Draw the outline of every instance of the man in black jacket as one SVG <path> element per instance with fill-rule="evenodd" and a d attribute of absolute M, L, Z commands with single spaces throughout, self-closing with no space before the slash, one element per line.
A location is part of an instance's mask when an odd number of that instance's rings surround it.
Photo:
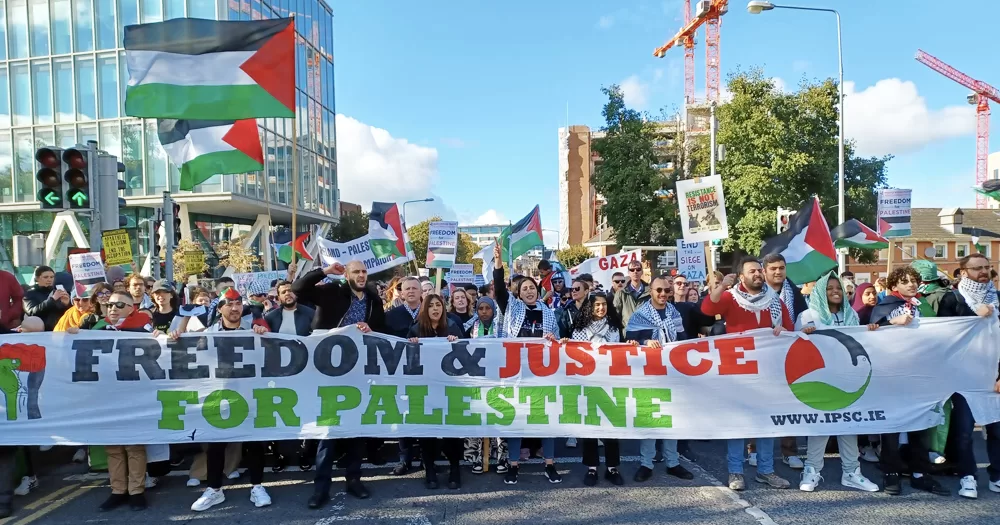
<path fill-rule="evenodd" d="M 955 290 L 944 295 L 939 302 L 938 317 L 976 316 L 997 318 L 1000 308 L 996 290 L 991 281 L 991 263 L 983 254 L 974 254 L 962 258 L 959 262 L 961 277 Z M 971 499 L 978 498 L 976 477 L 977 465 L 973 449 L 974 420 L 968 403 L 962 395 L 956 393 L 951 398 L 953 406 L 951 414 L 950 429 L 954 443 L 956 466 L 960 480 L 959 495 Z M 1000 493 L 1000 421 L 985 425 L 987 436 L 987 453 L 990 463 L 987 470 L 989 475 L 989 490 Z M 994 389 L 1000 394 L 1000 379 Z"/>
<path fill-rule="evenodd" d="M 279 306 L 266 314 L 264 318 L 272 332 L 292 335 L 307 336 L 312 333 L 312 323 L 316 313 L 314 309 L 298 303 L 296 294 L 292 290 L 293 284 L 287 281 L 282 280 L 275 285 Z"/>
<path fill-rule="evenodd" d="M 317 331 L 354 325 L 363 333 L 385 331 L 385 318 L 382 300 L 379 296 L 375 287 L 367 282 L 367 269 L 362 261 L 351 261 L 345 266 L 337 262 L 324 269 L 311 270 L 290 287 L 296 296 L 314 305 L 316 310 L 312 327 Z M 361 464 L 365 449 L 365 438 L 344 438 L 340 443 L 346 465 L 346 492 L 360 499 L 369 498 L 369 492 L 361 481 Z M 314 493 L 308 501 L 308 508 L 319 509 L 328 502 L 334 458 L 334 439 L 322 440 L 317 451 L 315 486 Z M 322 285 L 318 284 L 329 275 L 346 276 L 346 280 Z"/>
<path fill-rule="evenodd" d="M 398 337 L 407 338 L 410 327 L 415 321 L 422 301 L 422 293 L 420 281 L 414 277 L 406 277 L 401 282 L 401 293 L 404 304 L 391 309 L 385 314 L 386 333 Z"/>

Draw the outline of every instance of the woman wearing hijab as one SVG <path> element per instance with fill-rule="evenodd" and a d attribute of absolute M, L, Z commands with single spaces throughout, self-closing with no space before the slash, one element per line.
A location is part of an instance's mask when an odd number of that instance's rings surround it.
<path fill-rule="evenodd" d="M 448 316 L 445 311 L 444 301 L 440 295 L 431 293 L 425 296 L 415 323 L 411 327 L 409 333 L 409 342 L 418 343 L 424 338 L 445 338 L 449 341 L 455 341 L 462 336 L 461 330 Z M 451 490 L 461 488 L 460 469 L 459 464 L 461 460 L 463 442 L 462 438 L 419 438 L 425 472 L 425 486 L 429 489 L 435 489 L 439 486 L 434 462 L 443 452 L 450 463 L 448 486 Z"/>
<path fill-rule="evenodd" d="M 860 325 L 866 325 L 870 323 L 871 312 L 878 302 L 877 290 L 875 286 L 870 283 L 862 283 L 856 288 L 854 299 L 852 303 L 852 307 L 858 315 Z"/>
<path fill-rule="evenodd" d="M 509 292 L 505 284 L 503 262 L 500 245 L 494 245 L 494 273 L 493 278 L 496 300 L 503 318 L 502 330 L 505 337 L 512 338 L 543 338 L 557 342 L 559 335 L 559 330 L 554 312 L 539 299 L 539 289 L 534 279 L 526 276 L 519 276 L 512 279 L 513 290 Z M 555 441 L 552 437 L 541 439 L 545 466 L 545 475 L 550 483 L 559 483 L 563 480 L 554 465 Z M 515 485 L 518 480 L 518 461 L 511 461 L 509 469 L 504 478 L 504 484 Z M 522 438 L 510 438 L 508 442 L 511 450 L 520 451 Z"/>
<path fill-rule="evenodd" d="M 500 327 L 503 321 L 499 318 L 495 302 L 490 297 L 482 296 L 476 303 L 476 315 L 466 324 L 467 330 L 471 338 L 502 338 Z M 465 459 L 472 464 L 472 473 L 479 474 L 484 472 L 483 438 L 466 438 L 465 443 Z M 496 469 L 497 474 L 506 474 L 509 468 L 509 450 L 507 440 L 502 438 L 491 438 L 491 450 L 496 451 L 497 463 Z"/>
<path fill-rule="evenodd" d="M 592 294 L 586 299 L 573 323 L 573 341 L 589 341 L 596 344 L 617 343 L 621 341 L 623 327 L 620 319 L 606 295 L 600 291 Z M 598 438 L 584 438 L 580 440 L 582 448 L 583 462 L 588 468 L 583 483 L 588 486 L 595 486 L 598 482 L 597 471 L 600 463 Z M 614 484 L 620 486 L 624 484 L 624 479 L 618 469 L 620 465 L 620 444 L 618 439 L 604 439 L 606 469 L 603 477 Z"/>
<path fill-rule="evenodd" d="M 860 326 L 859 318 L 853 308 L 848 307 L 843 284 L 833 271 L 817 280 L 813 292 L 809 296 L 808 309 L 799 316 L 800 329 L 806 334 L 810 334 L 821 328 L 834 327 Z M 862 475 L 860 467 L 857 435 L 838 435 L 837 439 L 842 465 L 842 473 L 841 482 L 843 486 L 869 492 L 877 492 L 880 487 Z M 823 478 L 820 474 L 824 465 L 824 456 L 829 436 L 809 436 L 807 440 L 807 456 L 799 487 L 801 491 L 813 492 Z"/>

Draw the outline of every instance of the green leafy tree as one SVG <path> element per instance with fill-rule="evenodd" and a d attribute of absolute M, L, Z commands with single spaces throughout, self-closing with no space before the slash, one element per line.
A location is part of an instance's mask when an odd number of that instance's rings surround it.
<path fill-rule="evenodd" d="M 587 248 L 581 245 L 572 245 L 558 251 L 556 255 L 557 259 L 568 269 L 575 267 L 586 260 L 594 257 L 594 254 Z"/>
<path fill-rule="evenodd" d="M 369 221 L 369 214 L 362 212 L 350 212 L 341 216 L 338 222 L 331 227 L 328 232 L 326 238 L 331 241 L 338 242 L 347 242 L 365 235 L 368 233 Z"/>
<path fill-rule="evenodd" d="M 830 228 L 837 226 L 838 165 L 837 86 L 835 81 L 802 82 L 796 93 L 782 93 L 759 68 L 729 76 L 728 85 L 733 97 L 731 101 L 718 107 L 718 143 L 726 146 L 726 158 L 717 163 L 717 172 L 723 179 L 730 236 L 724 243 L 724 250 L 757 254 L 765 240 L 775 235 L 777 206 L 796 209 L 814 195 L 818 196 Z M 847 215 L 873 227 L 876 209 L 876 189 L 886 185 L 885 166 L 892 156 L 864 158 L 855 156 L 853 142 L 845 145 L 845 173 Z M 691 154 L 691 174 L 707 175 L 709 171 L 709 137 L 702 136 L 695 138 Z M 858 252 L 854 255 L 869 261 L 875 254 Z"/>
<path fill-rule="evenodd" d="M 676 203 L 673 199 L 663 198 L 665 190 L 673 188 L 675 184 L 676 170 L 663 172 L 653 166 L 659 162 L 654 146 L 658 137 L 657 124 L 645 115 L 626 106 L 620 86 L 614 85 L 601 90 L 609 98 L 603 109 L 605 137 L 595 140 L 592 147 L 602 160 L 593 176 L 593 184 L 606 201 L 600 211 L 614 231 L 618 245 L 672 245 L 680 234 Z"/>

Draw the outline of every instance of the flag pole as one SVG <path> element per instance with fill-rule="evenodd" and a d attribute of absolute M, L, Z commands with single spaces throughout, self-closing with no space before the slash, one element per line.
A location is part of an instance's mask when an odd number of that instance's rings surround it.
<path fill-rule="evenodd" d="M 297 222 L 298 186 L 299 177 L 298 162 L 298 135 L 297 131 L 298 125 L 298 114 L 293 118 L 292 137 L 292 189 L 291 212 L 291 240 L 292 244 L 291 263 L 295 264 L 296 260 L 295 241 L 297 233 Z"/>

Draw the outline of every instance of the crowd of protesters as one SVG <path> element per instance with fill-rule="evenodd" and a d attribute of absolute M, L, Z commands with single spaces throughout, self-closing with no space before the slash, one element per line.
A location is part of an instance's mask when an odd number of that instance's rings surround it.
<path fill-rule="evenodd" d="M 232 279 L 220 278 L 212 286 L 179 290 L 167 280 L 154 280 L 113 267 L 107 270 L 107 282 L 77 288 L 68 274 L 43 265 L 34 270 L 33 285 L 24 289 L 10 273 L 0 272 L 0 334 L 55 331 L 105 330 L 139 332 L 176 339 L 186 332 L 239 330 L 305 336 L 321 331 L 352 326 L 365 333 L 380 332 L 417 342 L 426 338 L 543 338 L 555 342 L 578 340 L 658 347 L 689 339 L 760 329 L 811 332 L 821 327 L 907 325 L 922 317 L 997 316 L 1000 311 L 990 260 L 979 254 L 966 256 L 950 280 L 925 259 L 892 271 L 884 280 L 855 284 L 853 274 L 831 274 L 800 288 L 786 278 L 784 258 L 775 255 L 738 261 L 730 275 L 713 274 L 703 289 L 679 275 L 658 275 L 646 280 L 642 262 L 632 261 L 625 272 L 614 273 L 608 290 L 585 273 L 570 282 L 547 261 L 539 263 L 540 281 L 521 275 L 507 276 L 497 248 L 491 284 L 439 286 L 426 277 L 400 276 L 386 284 L 371 282 L 365 265 L 357 261 L 314 269 L 297 277 L 294 263 L 286 279 L 238 292 Z M 99 510 L 107 511 L 126 505 L 137 511 L 147 508 L 145 492 L 192 453 L 188 486 L 208 485 L 190 509 L 203 512 L 225 501 L 224 480 L 250 476 L 250 500 L 257 508 L 272 504 L 263 482 L 266 462 L 279 472 L 295 454 L 302 469 L 315 468 L 314 490 L 306 505 L 319 509 L 329 501 L 334 464 L 344 469 L 345 492 L 362 500 L 371 495 L 362 480 L 362 462 L 384 464 L 382 440 L 353 438 L 293 443 L 214 443 L 171 450 L 166 461 L 148 458 L 149 447 L 133 444 L 99 447 L 106 459 L 111 493 Z M 957 475 L 959 496 L 977 498 L 977 464 L 973 452 L 974 421 L 966 399 L 957 393 L 948 401 L 946 424 L 925 431 L 875 436 L 835 435 L 842 466 L 841 485 L 862 491 L 901 494 L 901 479 L 908 475 L 911 488 L 945 496 L 952 492 L 934 476 Z M 463 458 L 477 475 L 491 468 L 509 485 L 517 484 L 521 460 L 543 458 L 543 474 L 551 484 L 563 481 L 556 464 L 555 438 L 398 439 L 399 461 L 390 472 L 397 477 L 421 468 L 427 489 L 440 487 L 435 463 L 443 455 L 449 466 L 446 487 L 460 489 Z M 744 464 L 754 468 L 753 480 L 778 490 L 792 484 L 775 472 L 776 445 L 783 463 L 802 472 L 798 489 L 811 493 L 819 487 L 829 437 L 747 439 L 727 440 L 728 488 L 745 490 Z M 0 518 L 11 515 L 12 495 L 25 496 L 39 485 L 32 458 L 52 447 L 0 447 Z M 587 487 L 597 485 L 600 479 L 623 486 L 619 440 L 565 437 L 567 447 L 581 447 Z M 654 477 L 656 463 L 665 463 L 665 474 L 689 481 L 694 476 L 680 464 L 681 455 L 696 462 L 696 455 L 684 440 L 640 440 L 640 464 L 631 479 L 640 484 Z M 986 424 L 989 490 L 1000 493 L 1000 423 Z M 860 461 L 877 463 L 882 473 L 881 485 L 861 474 Z M 14 480 L 15 453 L 21 454 L 26 473 Z M 88 461 L 87 449 L 74 450 L 74 462 Z M 37 410 L 37 399 L 28 399 L 28 411 Z M 598 476 L 603 448 L 604 473 Z"/>

